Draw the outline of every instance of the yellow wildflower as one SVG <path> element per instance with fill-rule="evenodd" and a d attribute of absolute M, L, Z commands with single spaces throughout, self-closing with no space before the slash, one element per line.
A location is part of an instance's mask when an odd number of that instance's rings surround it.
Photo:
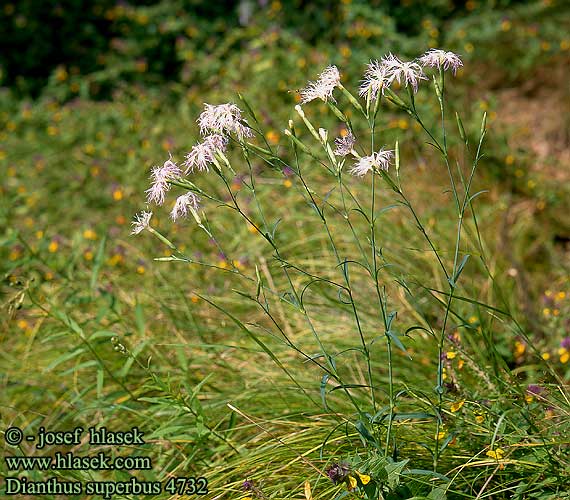
<path fill-rule="evenodd" d="M 273 130 L 271 130 L 266 133 L 266 137 L 269 143 L 273 144 L 274 145 L 278 143 L 279 141 L 279 134 Z"/>
<path fill-rule="evenodd" d="M 495 450 L 490 450 L 486 452 L 486 455 L 491 458 L 498 460 L 502 459 L 503 458 L 505 453 L 504 452 L 502 449 L 498 448 Z"/>
<path fill-rule="evenodd" d="M 452 412 L 456 412 L 460 410 L 463 406 L 465 403 L 464 399 L 456 402 L 451 405 L 450 410 Z"/>
<path fill-rule="evenodd" d="M 365 474 L 361 474 L 360 472 L 356 471 L 356 473 L 358 476 L 362 484 L 365 485 L 369 483 L 371 479 L 371 478 L 369 475 Z"/>
<path fill-rule="evenodd" d="M 356 488 L 357 486 L 357 481 L 354 477 L 350 476 L 348 476 L 348 481 L 347 488 L 350 490 L 352 490 Z"/>
<path fill-rule="evenodd" d="M 91 229 L 86 229 L 83 233 L 83 237 L 86 239 L 92 240 L 96 240 L 97 238 L 96 232 Z"/>
<path fill-rule="evenodd" d="M 523 343 L 519 341 L 516 341 L 515 344 L 515 354 L 519 356 L 523 354 L 525 354 L 524 353 L 526 349 L 526 345 Z"/>

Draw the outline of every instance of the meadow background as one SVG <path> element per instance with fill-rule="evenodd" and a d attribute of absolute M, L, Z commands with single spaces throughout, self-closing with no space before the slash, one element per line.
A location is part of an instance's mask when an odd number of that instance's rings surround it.
<path fill-rule="evenodd" d="M 255 112 L 269 147 L 285 152 L 292 147 L 283 132 L 300 98 L 297 92 L 331 63 L 339 66 L 344 86 L 355 93 L 367 63 L 390 52 L 411 60 L 433 46 L 460 53 L 465 66 L 446 82 L 449 98 L 476 143 L 482 113 L 486 111 L 488 134 L 476 181 L 478 219 L 494 280 L 475 265 L 465 267 L 464 280 L 478 301 L 461 304 L 462 332 L 446 352 L 448 387 L 441 472 L 453 480 L 447 491 L 448 498 L 567 498 L 570 490 L 569 431 L 570 323 L 570 8 L 561 1 L 299 1 L 202 2 L 198 0 L 128 2 L 63 0 L 59 2 L 3 2 L 0 13 L 0 238 L 1 292 L 0 408 L 1 428 L 69 430 L 96 424 L 113 430 L 144 429 L 147 445 L 130 452 L 152 457 L 153 470 L 132 472 L 140 480 L 165 482 L 170 476 L 206 476 L 211 486 L 207 498 L 334 498 L 348 492 L 343 485 L 333 485 L 324 473 L 332 464 L 368 454 L 365 436 L 351 425 L 351 407 L 317 370 L 270 332 L 264 316 L 238 292 L 244 284 L 223 269 L 239 268 L 279 291 L 284 283 L 279 264 L 253 228 L 213 205 L 206 211 L 210 225 L 224 238 L 224 253 L 189 219 L 171 223 L 167 209 L 154 211 L 153 224 L 187 254 L 215 268 L 152 260 L 172 255 L 170 248 L 148 235 L 130 236 L 132 216 L 144 207 L 150 169 L 172 156 L 179 162 L 200 136 L 195 122 L 205 103 L 235 102 L 243 108 L 240 93 Z M 403 143 L 402 160 L 412 198 L 426 225 L 443 242 L 454 239 L 454 223 L 448 213 L 447 173 L 437 164 L 410 117 L 391 106 L 381 117 L 385 144 Z M 270 206 L 270 219 L 285 218 L 277 233 L 287 255 L 316 272 L 335 269 L 336 262 L 326 261 L 325 240 L 311 224 L 311 212 L 293 175 L 277 175 L 257 164 L 260 197 Z M 406 392 L 402 413 L 433 391 L 437 343 L 411 335 L 404 355 L 396 353 L 397 389 Z M 433 442 L 434 423 L 410 413 L 398 420 L 394 460 L 411 459 L 406 468 L 430 470 L 432 460 L 424 444 Z M 354 345 L 354 325 L 332 292 L 311 297 L 316 322 L 338 353 Z M 404 215 L 392 211 L 382 222 L 382 236 L 395 259 L 416 242 Z M 273 306 L 289 335 L 310 353 L 316 350 L 298 314 L 278 299 Z M 429 476 L 415 483 L 399 470 L 391 499 L 443 495 Z M 131 472 L 56 472 L 60 480 L 129 480 Z M 307 113 L 337 136 L 340 125 L 324 104 L 315 102 Z M 418 251 L 413 272 L 437 284 L 433 263 Z M 413 315 L 413 300 L 397 292 L 392 299 L 401 316 Z M 386 379 L 385 349 L 377 342 L 371 366 Z M 345 360 L 347 378 L 362 381 L 361 368 L 349 352 Z M 269 354 L 231 318 L 255 325 Z M 424 116 L 437 118 L 439 110 L 427 99 L 417 98 Z M 3 455 L 35 453 L 25 442 L 19 450 L 2 442 Z M 238 194 L 245 178 L 237 174 L 230 187 Z M 490 304 L 510 314 L 500 317 L 481 304 Z M 355 192 L 368 193 L 369 184 L 354 182 Z M 30 481 L 48 477 L 42 472 L 28 472 Z M 322 182 L 319 172 L 309 173 L 313 182 Z M 365 317 L 373 325 L 374 303 Z M 14 476 L 1 461 L 0 474 Z M 255 489 L 243 489 L 245 479 L 253 481 Z M 150 498 L 176 498 L 168 492 Z M 81 445 L 76 454 L 93 452 Z"/>

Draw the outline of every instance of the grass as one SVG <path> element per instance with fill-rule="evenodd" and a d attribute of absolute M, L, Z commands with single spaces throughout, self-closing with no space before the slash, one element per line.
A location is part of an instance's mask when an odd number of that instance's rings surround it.
<path fill-rule="evenodd" d="M 476 254 L 465 265 L 457 295 L 474 297 L 478 302 L 456 300 L 452 308 L 445 308 L 445 293 L 429 294 L 425 283 L 442 292 L 450 288 L 406 206 L 385 211 L 377 218 L 377 241 L 390 268 L 383 270 L 389 312 L 396 311 L 399 333 L 417 324 L 442 326 L 443 311 L 450 310 L 459 335 L 447 342 L 442 357 L 434 339 L 421 329 L 401 337 L 406 353 L 392 343 L 393 388 L 390 393 L 386 347 L 373 284 L 363 269 L 351 268 L 349 287 L 358 306 L 362 329 L 377 340 L 370 349 L 369 366 L 355 349 L 355 324 L 348 297 L 322 280 L 306 290 L 304 311 L 283 293 L 290 288 L 272 248 L 250 225 L 240 224 L 238 214 L 211 204 L 206 211 L 211 230 L 220 237 L 225 257 L 192 219 L 172 226 L 158 210 L 151 223 L 192 259 L 213 263 L 217 268 L 174 262 L 152 262 L 151 256 L 167 257 L 173 253 L 156 239 L 130 236 L 129 218 L 142 204 L 148 168 L 172 152 L 178 160 L 189 148 L 203 97 L 164 110 L 159 96 L 144 92 L 108 103 L 81 102 L 60 106 L 50 102 L 18 107 L 6 97 L 1 101 L 7 121 L 3 148 L 2 225 L 4 332 L 2 425 L 34 431 L 41 426 L 55 430 L 104 425 L 113 430 L 144 429 L 146 445 L 129 452 L 152 457 L 153 469 L 134 473 L 141 480 L 165 482 L 171 476 L 206 476 L 214 499 L 264 495 L 270 498 L 328 498 L 346 491 L 345 485 L 332 485 L 325 472 L 333 463 L 347 460 L 362 471 L 381 475 L 385 442 L 376 452 L 346 394 L 361 408 L 372 407 L 368 373 L 373 373 L 378 410 L 392 399 L 395 416 L 388 454 L 395 462 L 410 459 L 403 473 L 388 476 L 396 498 L 441 494 L 433 485 L 446 486 L 448 498 L 566 498 L 568 471 L 566 430 L 569 422 L 566 360 L 557 347 L 566 335 L 567 263 L 556 247 L 546 247 L 557 266 L 530 268 L 521 264 L 530 240 L 551 239 L 547 228 L 507 217 L 521 203 L 537 203 L 541 197 L 533 193 L 514 194 L 495 174 L 506 155 L 492 120 L 489 151 L 475 190 L 490 189 L 476 201 L 491 280 Z M 298 175 L 290 177 L 256 162 L 256 193 L 269 226 L 281 216 L 274 240 L 289 267 L 295 288 L 307 284 L 308 273 L 340 284 L 345 277 Z M 412 203 L 437 245 L 446 263 L 452 263 L 455 229 L 446 172 L 409 120 L 392 108 L 381 120 L 387 144 L 403 131 L 401 175 Z M 327 225 L 340 255 L 353 257 L 360 253 L 341 211 L 327 211 Z M 344 388 L 303 357 L 320 351 L 311 328 L 321 333 L 336 362 L 340 379 L 356 387 Z M 307 168 L 305 179 L 319 201 L 338 207 L 343 203 L 338 191 L 327 196 L 332 178 L 315 168 Z M 59 479 L 126 481 L 131 474 L 124 471 L 56 472 Z M 442 427 L 434 423 L 434 390 L 439 358 L 449 387 L 441 401 Z M 255 296 L 261 281 L 267 306 L 286 336 L 274 330 L 258 304 L 243 295 Z M 333 133 L 336 118 L 317 103 L 306 114 Z M 293 117 L 301 140 L 315 142 L 292 111 L 283 108 L 268 126 Z M 358 200 L 368 198 L 372 187 L 369 179 L 347 181 Z M 227 202 L 220 179 L 203 176 L 200 186 Z M 544 335 L 537 332 L 518 293 L 530 296 Z M 466 218 L 465 249 L 479 245 L 471 218 Z M 437 468 L 450 482 L 433 477 L 433 448 L 445 445 Z M 292 151 L 285 138 L 265 133 L 273 149 Z M 367 220 L 352 211 L 349 219 L 355 231 L 366 232 Z M 381 190 L 378 209 L 393 205 L 396 194 Z M 5 455 L 36 453 L 27 443 L 17 450 L 5 444 Z M 248 192 L 243 179 L 228 179 L 233 193 Z M 386 408 L 378 426 L 367 426 L 386 438 Z M 527 384 L 539 384 L 548 390 L 537 394 L 527 392 Z M 508 244 L 496 235 L 513 223 Z M 480 123 L 466 121 L 467 133 L 476 136 Z M 98 451 L 84 444 L 73 449 L 83 455 Z M 259 488 L 248 493 L 241 488 L 247 478 Z M 395 280 L 411 277 L 408 294 Z M 418 107 L 430 114 L 430 104 L 418 96 Z M 45 473 L 29 472 L 30 480 L 46 480 Z M 529 287 L 517 291 L 523 274 Z M 15 476 L 2 462 L 2 474 Z M 175 498 L 168 491 L 155 498 Z M 105 451 L 124 456 L 125 449 Z M 535 307 L 544 294 L 545 307 Z"/>

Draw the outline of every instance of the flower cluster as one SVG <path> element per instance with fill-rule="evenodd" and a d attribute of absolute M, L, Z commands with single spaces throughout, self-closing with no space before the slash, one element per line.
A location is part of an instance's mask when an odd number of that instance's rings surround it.
<path fill-rule="evenodd" d="M 183 172 L 170 157 L 161 167 L 153 167 L 151 173 L 151 187 L 146 191 L 148 204 L 162 205 L 173 182 L 188 173 L 209 171 L 209 165 L 214 164 L 220 168 L 216 158 L 221 155 L 222 160 L 232 134 L 241 142 L 246 138 L 252 136 L 252 131 L 242 116 L 242 112 L 239 107 L 231 103 L 212 105 L 205 103 L 204 109 L 197 120 L 203 139 L 192 147 L 185 157 Z M 359 90 L 360 95 L 376 99 L 395 81 L 418 92 L 420 80 L 427 79 L 421 67 L 435 67 L 445 70 L 451 69 L 455 73 L 463 63 L 458 55 L 438 49 L 431 49 L 415 61 L 406 62 L 391 54 L 369 63 Z M 344 136 L 336 139 L 334 155 L 342 157 L 353 155 L 357 160 L 349 172 L 355 176 L 362 177 L 369 172 L 387 169 L 395 152 L 382 149 L 362 158 L 355 150 L 356 139 L 350 131 Z M 342 88 L 340 81 L 340 72 L 336 66 L 330 65 L 322 72 L 316 81 L 310 82 L 301 92 L 301 103 L 305 104 L 318 98 L 325 102 L 334 100 L 333 93 L 335 88 Z M 199 198 L 191 191 L 177 198 L 171 212 L 171 218 L 175 220 L 187 216 L 189 212 L 198 210 Z M 137 234 L 148 225 L 152 212 L 143 212 L 135 220 L 133 233 Z M 328 141 L 325 129 L 319 129 L 319 136 L 324 144 Z M 297 106 L 302 117 L 301 106 Z"/>
<path fill-rule="evenodd" d="M 163 205 L 172 182 L 186 174 L 197 170 L 202 172 L 209 170 L 209 165 L 216 162 L 216 153 L 225 153 L 231 134 L 235 134 L 240 141 L 247 137 L 252 137 L 252 132 L 243 118 L 241 110 L 235 105 L 231 103 L 212 105 L 206 103 L 203 111 L 197 120 L 203 139 L 191 148 L 185 157 L 184 173 L 170 156 L 161 167 L 156 166 L 151 169 L 151 186 L 146 191 L 148 204 Z M 177 198 L 170 215 L 173 220 L 187 216 L 190 210 L 198 210 L 200 201 L 197 195 L 191 191 Z M 147 226 L 152 212 L 144 212 L 136 216 L 133 222 L 133 234 L 138 234 Z"/>
<path fill-rule="evenodd" d="M 460 57 L 452 52 L 448 52 L 438 49 L 430 49 L 416 61 L 404 62 L 397 57 L 391 54 L 382 58 L 380 61 L 376 60 L 372 60 L 367 66 L 359 92 L 361 96 L 370 95 L 372 99 L 377 99 L 379 94 L 383 94 L 385 89 L 389 87 L 395 81 L 406 86 L 411 86 L 416 93 L 418 90 L 420 81 L 427 79 L 423 71 L 422 67 L 443 67 L 444 70 L 452 69 L 455 75 L 458 68 L 463 65 Z"/>
<path fill-rule="evenodd" d="M 327 475 L 333 484 L 337 485 L 343 483 L 345 483 L 349 491 L 355 490 L 358 485 L 365 486 L 371 481 L 371 477 L 356 470 L 352 471 L 349 465 L 345 462 L 335 463 L 325 471 Z"/>

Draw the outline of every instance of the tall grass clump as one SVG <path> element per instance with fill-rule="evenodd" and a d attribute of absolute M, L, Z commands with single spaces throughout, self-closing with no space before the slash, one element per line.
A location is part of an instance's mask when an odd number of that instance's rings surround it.
<path fill-rule="evenodd" d="M 226 407 L 249 428 L 260 431 L 285 450 L 280 460 L 305 469 L 305 477 L 281 480 L 284 463 L 267 465 L 278 451 L 260 446 L 217 466 L 211 482 L 219 497 L 290 498 L 302 487 L 306 498 L 339 498 L 348 494 L 361 498 L 522 498 L 539 491 L 552 496 L 563 492 L 567 465 L 559 456 L 564 444 L 555 427 L 568 422 L 567 402 L 559 374 L 534 350 L 530 335 L 517 319 L 517 308 L 501 285 L 501 270 L 485 242 L 485 220 L 477 217 L 476 202 L 486 191 L 475 186 L 487 135 L 486 115 L 466 121 L 446 98 L 448 79 L 463 63 L 455 53 L 432 49 L 408 63 L 391 54 L 368 64 L 357 94 L 344 87 L 338 67 L 330 66 L 296 95 L 299 103 L 284 133 L 288 143 L 277 147 L 263 131 L 263 121 L 240 95 L 241 107 L 231 103 L 205 106 L 197 121 L 201 137 L 179 165 L 172 156 L 152 170 L 146 208 L 133 221 L 133 233 L 151 232 L 168 250 L 168 255 L 154 260 L 203 269 L 200 284 L 194 284 L 197 300 L 222 324 L 234 324 L 236 336 L 242 336 L 283 373 L 285 393 L 273 396 L 291 402 L 291 409 L 315 424 L 312 436 L 278 434 L 230 401 Z M 178 193 L 169 213 L 173 221 L 187 219 L 192 241 L 204 240 L 212 249 L 211 253 L 185 251 L 167 232 L 154 226 L 151 205 L 163 206 L 172 190 Z M 421 140 L 410 144 L 385 128 L 388 115 L 407 114 Z M 518 343 L 534 359 L 528 370 L 514 370 L 500 346 Z M 415 192 L 414 177 L 420 174 L 413 160 L 420 157 L 433 181 L 433 192 Z M 437 107 L 437 120 L 424 117 L 420 110 L 431 104 Z M 245 263 L 241 248 L 249 248 Z"/>

